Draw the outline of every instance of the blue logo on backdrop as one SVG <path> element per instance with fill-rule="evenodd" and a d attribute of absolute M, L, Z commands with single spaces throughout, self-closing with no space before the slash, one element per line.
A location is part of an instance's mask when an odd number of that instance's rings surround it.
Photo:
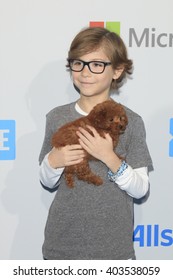
<path fill-rule="evenodd" d="M 0 120 L 0 160 L 14 160 L 15 158 L 15 148 L 16 150 L 15 143 L 15 121 L 13 120 Z"/>
<path fill-rule="evenodd" d="M 170 139 L 169 146 L 169 156 L 172 157 L 173 157 L 173 139 L 171 141 Z M 170 133 L 172 136 L 173 137 L 173 118 L 171 118 L 170 121 Z"/>
<path fill-rule="evenodd" d="M 134 230 L 133 237 L 133 241 L 139 244 L 139 247 L 153 247 L 165 246 L 163 247 L 173 246 L 173 230 L 169 228 L 163 229 L 162 230 L 158 224 L 153 224 L 155 225 L 137 225 L 135 229 Z"/>

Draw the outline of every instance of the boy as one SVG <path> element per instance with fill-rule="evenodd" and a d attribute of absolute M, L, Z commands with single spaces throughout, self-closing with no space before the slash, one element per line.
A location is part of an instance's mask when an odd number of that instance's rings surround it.
<path fill-rule="evenodd" d="M 141 198 L 147 193 L 149 185 L 148 168 L 152 163 L 145 139 L 145 129 L 141 117 L 126 107 L 125 108 L 128 118 L 128 125 L 124 133 L 120 137 L 118 147 L 114 151 L 111 138 L 108 133 L 105 138 L 100 137 L 94 128 L 90 126 L 91 134 L 80 127 L 77 133 L 79 140 L 79 145 L 69 145 L 59 149 L 51 148 L 51 139 L 54 132 L 64 124 L 89 113 L 95 105 L 109 99 L 111 90 L 118 88 L 132 69 L 132 62 L 127 56 L 127 50 L 122 40 L 118 35 L 103 28 L 97 27 L 93 28 L 87 28 L 78 33 L 72 42 L 68 55 L 68 62 L 67 67 L 70 71 L 73 82 L 80 94 L 79 98 L 76 102 L 55 108 L 48 113 L 47 117 L 45 137 L 40 155 L 40 182 L 48 188 L 58 187 L 57 192 L 50 208 L 45 230 L 45 238 L 43 246 L 43 255 L 45 259 L 135 259 L 135 254 L 133 244 L 133 198 Z M 91 168 L 95 174 L 101 176 L 104 182 L 102 186 L 98 187 L 76 179 L 74 188 L 70 189 L 66 185 L 63 173 L 64 167 L 74 164 L 80 164 L 84 157 L 84 149 L 98 160 L 90 162 Z M 121 155 L 126 161 L 121 160 L 117 155 Z"/>

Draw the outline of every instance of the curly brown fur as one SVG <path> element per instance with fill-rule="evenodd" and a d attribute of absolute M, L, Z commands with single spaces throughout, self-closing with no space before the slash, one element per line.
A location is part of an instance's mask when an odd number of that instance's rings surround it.
<path fill-rule="evenodd" d="M 89 116 L 82 117 L 63 126 L 56 132 L 54 134 L 52 138 L 52 146 L 58 148 L 68 145 L 75 144 L 79 144 L 78 137 L 76 132 L 80 126 L 85 129 L 91 133 L 87 126 L 88 125 L 94 127 L 101 137 L 105 137 L 105 133 L 109 133 L 113 141 L 113 146 L 116 147 L 118 143 L 120 134 L 124 132 L 128 123 L 126 113 L 122 105 L 112 100 L 108 100 L 96 105 L 88 115 Z M 75 174 L 79 180 L 86 181 L 95 185 L 101 185 L 103 182 L 101 178 L 92 172 L 89 166 L 89 160 L 94 159 L 91 155 L 86 152 L 86 156 L 80 164 L 69 166 L 64 168 L 66 182 L 69 187 L 74 187 L 74 181 L 73 181 Z"/>

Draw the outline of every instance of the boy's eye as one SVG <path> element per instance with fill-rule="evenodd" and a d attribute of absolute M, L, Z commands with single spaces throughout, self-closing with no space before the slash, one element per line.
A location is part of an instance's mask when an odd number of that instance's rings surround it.
<path fill-rule="evenodd" d="M 92 62 L 92 66 L 95 67 L 103 67 L 103 63 L 99 62 Z"/>
<path fill-rule="evenodd" d="M 75 60 L 71 63 L 75 66 L 79 66 L 83 63 L 81 61 Z"/>

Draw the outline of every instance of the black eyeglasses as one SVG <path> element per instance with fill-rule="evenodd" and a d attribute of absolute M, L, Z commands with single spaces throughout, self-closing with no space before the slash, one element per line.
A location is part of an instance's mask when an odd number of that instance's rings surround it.
<path fill-rule="evenodd" d="M 69 63 L 68 67 L 70 67 L 71 71 L 77 72 L 81 72 L 84 68 L 86 64 L 87 65 L 89 69 L 92 73 L 99 74 L 103 73 L 105 69 L 106 66 L 111 65 L 111 62 L 96 61 L 92 61 L 86 62 L 82 60 L 72 59 L 68 59 L 68 63 Z"/>

